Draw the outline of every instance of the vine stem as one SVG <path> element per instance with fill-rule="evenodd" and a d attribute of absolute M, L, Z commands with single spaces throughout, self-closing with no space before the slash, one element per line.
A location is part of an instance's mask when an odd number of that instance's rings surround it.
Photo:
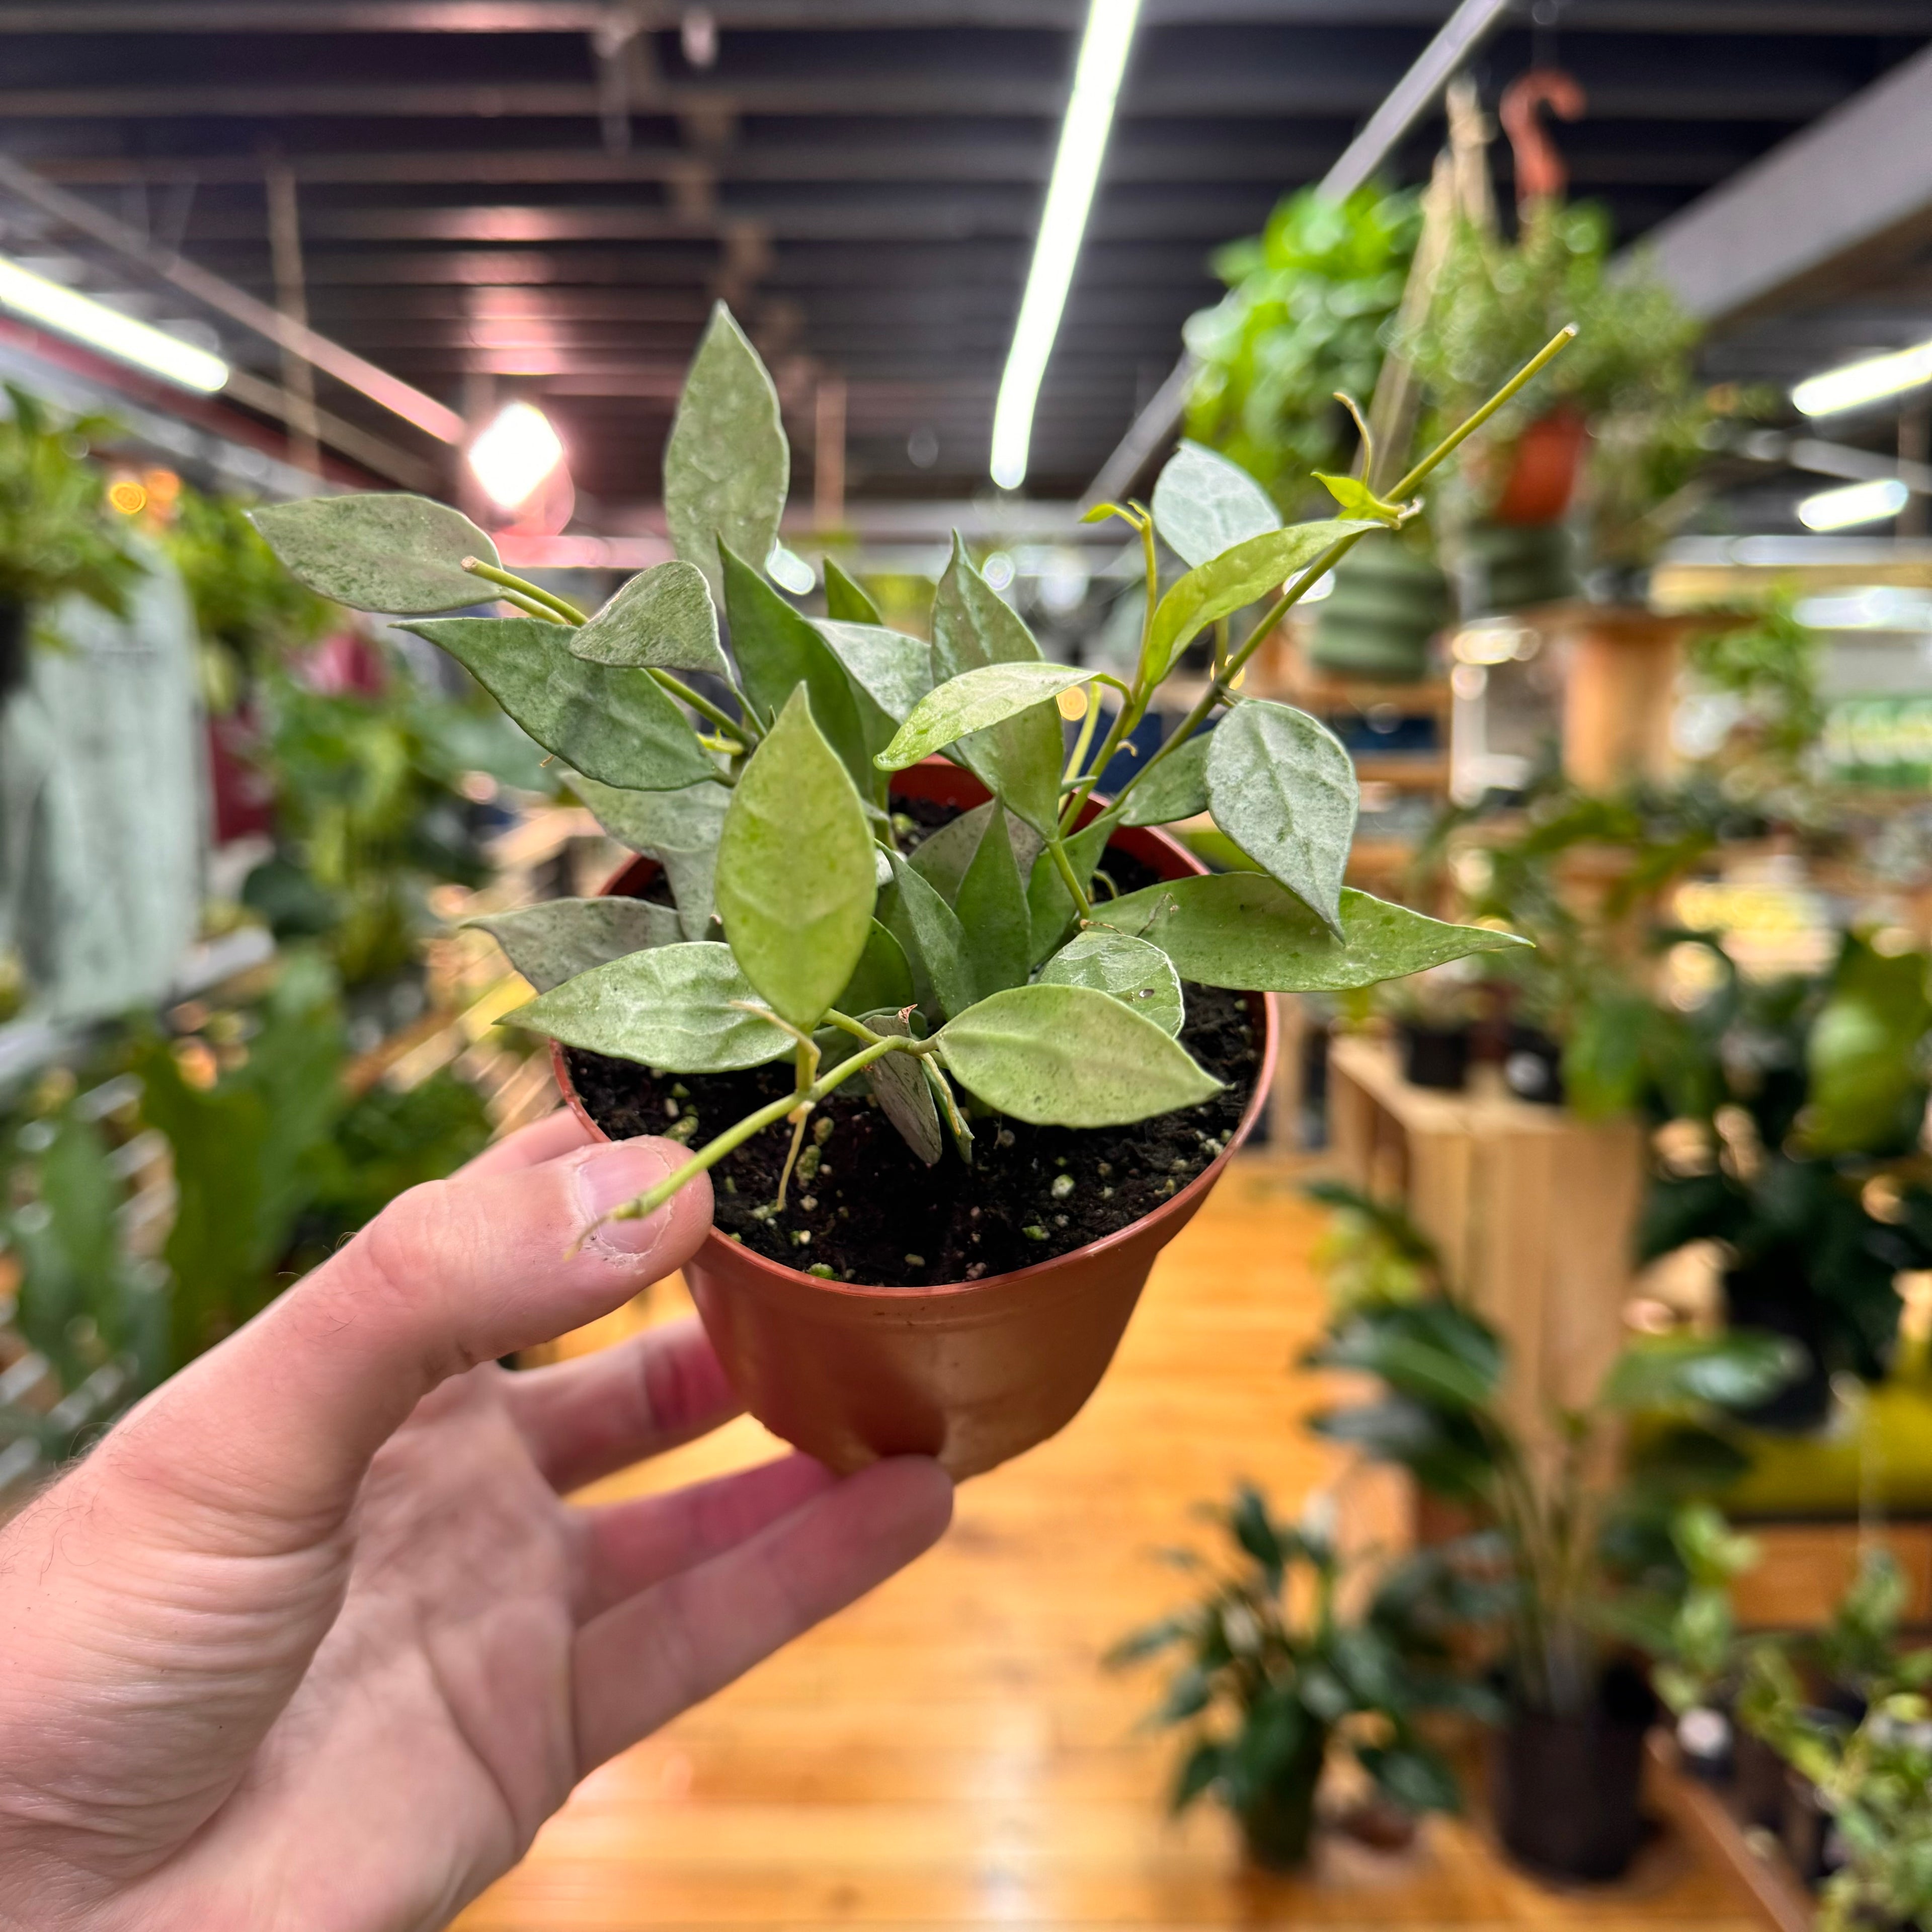
<path fill-rule="evenodd" d="M 687 704 L 721 730 L 740 738 L 748 735 L 754 743 L 760 741 L 764 734 L 747 708 L 742 722 L 733 717 L 669 672 L 656 667 L 647 667 L 651 676 L 665 692 Z"/>
<path fill-rule="evenodd" d="M 1093 912 L 1092 903 L 1081 886 L 1065 848 L 1064 836 L 1058 836 L 1048 842 L 1048 848 L 1082 920 L 1090 920 Z"/>
<path fill-rule="evenodd" d="M 588 621 L 586 614 L 568 600 L 512 573 L 475 557 L 463 559 L 462 568 L 471 574 L 550 608 L 566 622 L 579 628 Z"/>
<path fill-rule="evenodd" d="M 608 1213 L 581 1234 L 576 1245 L 580 1248 L 605 1222 L 646 1219 L 697 1175 L 708 1170 L 755 1133 L 782 1120 L 801 1106 L 814 1106 L 854 1074 L 891 1051 L 909 1051 L 923 1043 L 894 1036 L 876 1036 L 875 1041 L 806 1088 L 798 1088 L 742 1119 L 710 1142 L 689 1160 L 645 1192 Z"/>
<path fill-rule="evenodd" d="M 1115 805 L 1166 758 L 1186 741 L 1228 694 L 1234 680 L 1286 614 L 1322 577 L 1334 568 L 1367 532 L 1356 532 L 1339 540 L 1289 584 L 1245 641 L 1211 680 L 1202 698 L 1145 764 L 1131 773 L 1114 798 Z M 1497 392 L 1418 461 L 1388 493 L 1391 502 L 1406 497 L 1472 434 L 1502 409 L 1576 337 L 1577 326 L 1571 322 L 1562 329 Z"/>

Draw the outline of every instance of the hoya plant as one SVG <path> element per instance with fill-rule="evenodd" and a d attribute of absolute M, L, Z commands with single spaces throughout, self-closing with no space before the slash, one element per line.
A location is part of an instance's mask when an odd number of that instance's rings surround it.
<path fill-rule="evenodd" d="M 1502 932 L 1447 925 L 1343 886 L 1358 794 L 1348 753 L 1312 717 L 1238 690 L 1248 658 L 1289 608 L 1364 535 L 1405 522 L 1421 479 L 1564 345 L 1567 331 L 1382 498 L 1348 478 L 1330 480 L 1341 516 L 1286 527 L 1259 485 L 1226 460 L 1187 448 L 1161 474 L 1150 505 L 1105 505 L 1143 544 L 1150 596 L 1138 658 L 1129 679 L 1046 660 L 1023 622 L 980 576 L 957 537 L 933 603 L 929 643 L 884 626 L 860 588 L 828 562 L 825 617 L 807 617 L 768 580 L 790 474 L 777 393 L 750 343 L 721 304 L 693 361 L 664 458 L 664 497 L 676 557 L 639 572 L 593 614 L 505 569 L 488 536 L 454 510 L 412 495 L 322 498 L 257 512 L 256 524 L 296 577 L 340 603 L 398 616 L 457 658 L 557 761 L 614 836 L 662 862 L 674 902 L 564 899 L 492 920 L 490 928 L 538 995 L 508 1018 L 553 1040 L 673 1076 L 721 1074 L 788 1060 L 792 1081 L 615 1216 L 640 1218 L 755 1134 L 783 1126 L 791 1136 L 778 1205 L 820 1103 L 859 1076 L 920 1160 L 971 1160 L 974 1137 L 992 1115 L 1078 1129 L 1124 1125 L 1204 1102 L 1220 1088 L 1181 1043 L 1186 982 L 1245 991 L 1340 991 L 1520 942 Z M 1112 833 L 1206 812 L 1250 860 L 1249 868 L 1105 896 L 1095 872 Z M 1095 788 L 1190 643 L 1205 632 L 1220 638 L 1208 688 L 1158 751 L 1106 801 Z M 895 833 L 893 774 L 935 756 L 964 768 L 991 796 L 910 851 Z M 1058 699 L 1082 686 L 1088 705 L 1070 756 Z M 1190 567 L 1162 590 L 1156 576 L 1156 531 Z M 1223 620 L 1272 598 L 1244 644 L 1229 646 Z M 494 598 L 512 615 L 448 615 Z"/>

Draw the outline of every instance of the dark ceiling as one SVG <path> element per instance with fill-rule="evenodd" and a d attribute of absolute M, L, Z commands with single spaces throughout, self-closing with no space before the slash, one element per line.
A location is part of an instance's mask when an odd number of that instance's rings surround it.
<path fill-rule="evenodd" d="M 564 432 L 592 520 L 656 496 L 658 452 L 679 378 L 710 298 L 724 294 L 778 368 L 808 464 L 815 388 L 826 376 L 846 381 L 851 494 L 962 497 L 983 488 L 992 402 L 1030 255 L 1085 0 L 655 0 L 605 5 L 580 0 L 0 0 L 0 148 L 196 262 L 263 296 L 273 296 L 265 170 L 284 159 L 295 181 L 314 326 L 460 410 L 510 392 L 538 398 Z M 1176 358 L 1182 319 L 1217 293 L 1204 263 L 1214 244 L 1256 230 L 1280 192 L 1320 177 L 1451 10 L 1448 0 L 1147 0 L 1103 182 L 1038 415 L 1031 492 L 1077 495 Z M 1588 94 L 1587 118 L 1558 132 L 1577 195 L 1602 196 L 1630 238 L 1873 81 L 1932 37 L 1931 0 L 1540 0 L 1554 28 L 1515 20 L 1491 37 L 1473 68 L 1486 103 L 1538 56 L 1572 70 Z M 99 263 L 98 285 L 127 286 L 128 272 L 38 213 L 0 202 L 9 249 Z M 430 447 L 356 397 L 325 384 L 325 406 L 415 447 Z M 1441 136 L 1433 117 L 1405 142 L 1394 172 L 1418 180 Z M 272 375 L 274 352 L 224 326 L 226 351 Z M 171 320 L 193 306 L 167 292 L 148 311 Z"/>

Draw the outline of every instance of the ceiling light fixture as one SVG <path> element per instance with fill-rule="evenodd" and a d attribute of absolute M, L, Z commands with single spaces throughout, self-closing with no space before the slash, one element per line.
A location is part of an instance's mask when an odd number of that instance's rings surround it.
<path fill-rule="evenodd" d="M 0 305 L 124 363 L 201 394 L 222 389 L 230 378 L 230 367 L 221 358 L 0 256 Z"/>
<path fill-rule="evenodd" d="M 1904 506 L 1910 494 L 1906 484 L 1896 478 L 1879 478 L 1826 490 L 1804 498 L 1796 506 L 1798 520 L 1812 531 L 1828 532 L 1875 522 L 1895 516 Z"/>
<path fill-rule="evenodd" d="M 1849 410 L 1875 402 L 1932 381 L 1932 341 L 1890 353 L 1866 358 L 1807 379 L 1795 386 L 1790 394 L 1796 408 L 1807 416 L 1818 416 Z"/>
<path fill-rule="evenodd" d="M 991 474 L 1000 488 L 1017 488 L 1027 475 L 1034 412 L 1046 369 L 1054 346 L 1093 200 L 1139 10 L 1140 0 L 1091 0 L 1030 272 L 996 404 L 992 440 Z"/>
<path fill-rule="evenodd" d="M 563 446 L 547 417 L 532 404 L 521 400 L 508 404 L 478 436 L 468 451 L 469 466 L 486 494 L 500 509 L 513 511 L 526 503 L 564 458 Z"/>

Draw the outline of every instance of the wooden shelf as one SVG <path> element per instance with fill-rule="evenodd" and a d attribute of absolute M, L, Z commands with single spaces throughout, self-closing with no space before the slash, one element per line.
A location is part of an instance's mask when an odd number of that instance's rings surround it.
<path fill-rule="evenodd" d="M 1653 1792 L 1683 1831 L 1734 1879 L 1773 1932 L 1812 1932 L 1816 1903 L 1770 1834 L 1748 1828 L 1738 1819 L 1719 1790 L 1681 1768 L 1675 1742 L 1658 1730 L 1650 1735 L 1648 1749 Z"/>

